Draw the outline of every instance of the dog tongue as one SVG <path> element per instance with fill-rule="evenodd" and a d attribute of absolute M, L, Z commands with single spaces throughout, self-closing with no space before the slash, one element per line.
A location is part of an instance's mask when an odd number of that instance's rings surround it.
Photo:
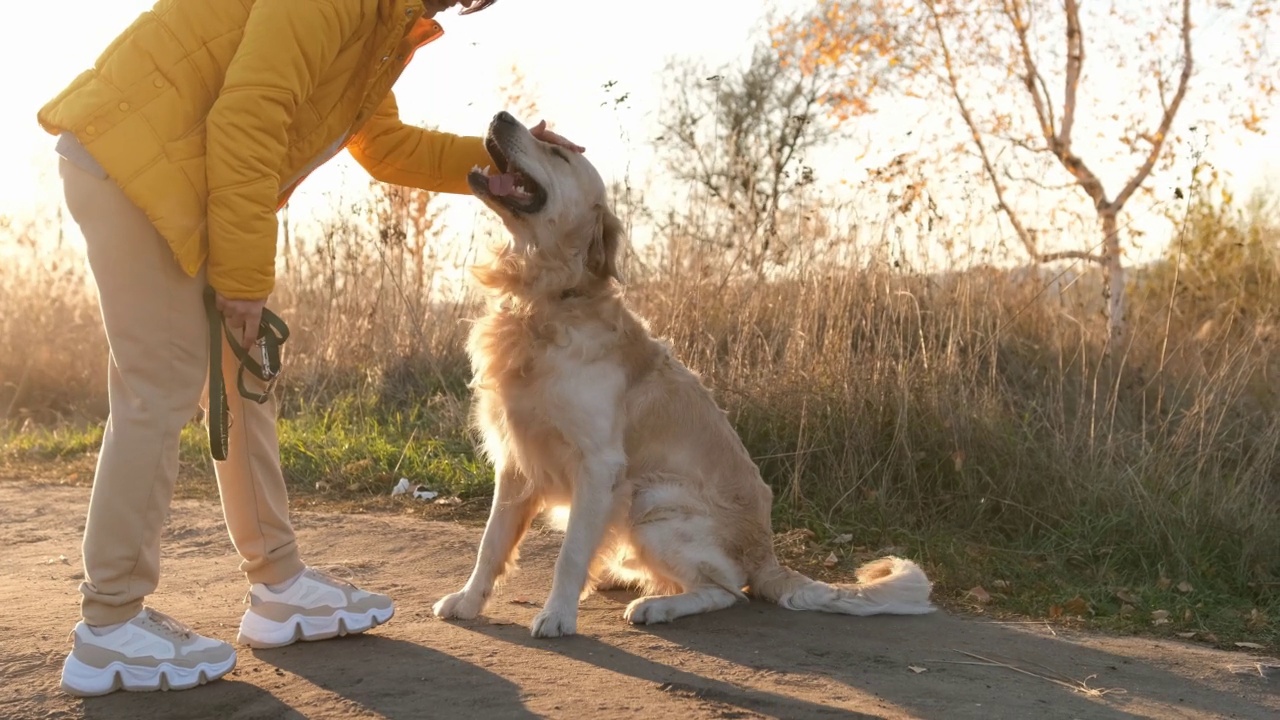
<path fill-rule="evenodd" d="M 490 193 L 496 196 L 506 196 L 510 195 L 514 192 L 516 179 L 514 173 L 503 173 L 488 176 L 488 184 Z"/>

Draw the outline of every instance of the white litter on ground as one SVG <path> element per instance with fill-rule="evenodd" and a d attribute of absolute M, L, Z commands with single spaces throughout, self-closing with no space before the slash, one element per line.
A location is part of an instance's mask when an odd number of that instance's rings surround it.
<path fill-rule="evenodd" d="M 401 478 L 391 491 L 392 497 L 405 494 L 412 494 L 414 498 L 422 500 L 432 500 L 439 496 L 439 492 L 431 490 L 424 485 L 413 486 L 407 478 Z"/>

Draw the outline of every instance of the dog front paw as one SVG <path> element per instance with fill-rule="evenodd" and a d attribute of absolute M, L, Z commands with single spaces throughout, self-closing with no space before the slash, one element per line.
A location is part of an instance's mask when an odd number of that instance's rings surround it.
<path fill-rule="evenodd" d="M 485 602 L 484 598 L 478 593 L 471 593 L 464 589 L 441 598 L 433 607 L 433 611 L 436 617 L 443 619 L 456 619 L 467 620 L 474 619 L 483 609 Z"/>
<path fill-rule="evenodd" d="M 531 635 L 536 638 L 550 638 L 568 636 L 576 634 L 576 627 L 577 613 L 575 608 L 563 610 L 552 607 L 547 607 L 538 614 L 533 621 Z"/>

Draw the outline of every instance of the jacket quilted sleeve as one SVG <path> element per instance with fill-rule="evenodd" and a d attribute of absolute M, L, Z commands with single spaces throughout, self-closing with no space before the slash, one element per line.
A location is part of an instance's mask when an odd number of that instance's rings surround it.
<path fill-rule="evenodd" d="M 221 91 L 206 119 L 206 173 L 208 184 L 208 283 L 230 299 L 261 299 L 269 295 L 274 286 L 277 221 L 275 213 L 281 180 L 279 176 L 288 145 L 287 131 L 299 106 L 310 95 L 323 70 L 332 62 L 354 24 L 351 14 L 359 9 L 356 3 L 337 3 L 327 0 L 256 0 L 248 17 L 242 40 L 228 67 Z"/>
<path fill-rule="evenodd" d="M 394 93 L 388 93 L 368 122 L 357 133 L 348 146 L 349 152 L 376 180 L 392 184 L 414 187 L 432 192 L 471 194 L 466 177 L 473 166 L 487 166 L 492 162 L 481 137 L 461 136 L 406 125 L 400 119 Z"/>

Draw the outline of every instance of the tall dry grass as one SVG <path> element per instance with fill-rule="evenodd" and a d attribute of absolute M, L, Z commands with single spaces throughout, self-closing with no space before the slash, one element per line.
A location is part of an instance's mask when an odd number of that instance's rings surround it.
<path fill-rule="evenodd" d="M 712 387 L 777 492 L 780 522 L 819 529 L 850 529 L 885 542 L 940 535 L 1039 558 L 1078 563 L 1101 574 L 1195 577 L 1249 597 L 1270 593 L 1280 575 L 1280 401 L 1274 385 L 1280 367 L 1274 298 L 1280 297 L 1279 237 L 1274 222 L 1222 213 L 1208 205 L 1186 214 L 1184 234 L 1167 261 L 1134 273 L 1131 345 L 1107 355 L 1098 279 L 1087 272 L 979 268 L 929 275 L 904 272 L 874 258 L 837 268 L 816 252 L 767 276 L 745 276 L 715 256 L 682 245 L 678 226 L 667 227 L 661 253 L 630 258 L 625 266 L 630 303 Z M 289 246 L 274 307 L 292 326 L 282 412 L 294 418 L 358 398 L 368 414 L 418 408 L 413 433 L 442 433 L 471 452 L 465 425 L 469 400 L 463 338 L 478 309 L 472 301 L 432 302 L 424 289 L 470 255 L 425 257 L 413 230 L 388 234 L 349 223 L 331 225 L 304 250 Z M 11 433 L 43 424 L 100 422 L 105 412 L 105 346 L 79 262 L 57 253 L 29 251 L 24 263 L 0 269 L 0 407 Z M 1203 248 L 1220 249 L 1236 242 L 1250 250 L 1209 262 Z M 1248 284 L 1224 287 L 1218 274 L 1248 271 Z M 832 234 L 809 243 L 838 243 Z"/>

